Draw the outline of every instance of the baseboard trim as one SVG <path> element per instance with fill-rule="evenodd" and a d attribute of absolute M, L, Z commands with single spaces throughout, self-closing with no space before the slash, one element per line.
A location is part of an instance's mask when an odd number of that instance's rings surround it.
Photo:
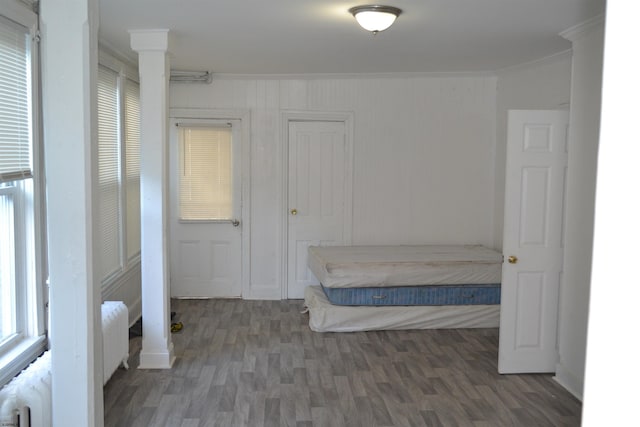
<path fill-rule="evenodd" d="M 580 380 L 574 375 L 564 368 L 562 364 L 556 364 L 556 373 L 553 379 L 573 395 L 579 400 L 582 401 L 583 399 L 583 392 L 584 386 L 583 381 Z"/>

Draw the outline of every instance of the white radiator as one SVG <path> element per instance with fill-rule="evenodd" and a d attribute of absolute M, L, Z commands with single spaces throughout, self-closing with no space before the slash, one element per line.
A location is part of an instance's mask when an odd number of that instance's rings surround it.
<path fill-rule="evenodd" d="M 104 370 L 103 385 L 107 382 L 118 367 L 122 364 L 128 370 L 129 343 L 128 326 L 128 310 L 126 305 L 120 301 L 105 301 L 102 305 L 103 354 L 104 356 Z"/>
<path fill-rule="evenodd" d="M 0 426 L 28 426 L 51 426 L 51 353 L 47 351 L 9 383 L 0 390 Z"/>
<path fill-rule="evenodd" d="M 4 387 L 0 389 L 0 427 L 26 427 L 51 426 L 51 353 L 47 351 Z M 119 301 L 107 301 L 102 304 L 103 352 L 104 358 L 103 384 L 104 385 L 121 363 L 128 370 L 127 360 L 129 351 L 128 336 L 128 310 L 125 304 Z"/>

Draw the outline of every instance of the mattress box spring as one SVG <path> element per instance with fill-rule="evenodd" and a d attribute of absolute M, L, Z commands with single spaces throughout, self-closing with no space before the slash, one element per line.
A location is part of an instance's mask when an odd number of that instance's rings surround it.
<path fill-rule="evenodd" d="M 500 304 L 500 283 L 495 284 L 453 285 L 418 286 L 382 287 L 334 288 L 322 287 L 327 298 L 333 305 L 366 306 L 439 305 L 493 305 Z"/>
<path fill-rule="evenodd" d="M 308 286 L 305 290 L 305 304 L 309 312 L 309 326 L 312 331 L 321 332 L 347 332 L 381 330 L 441 329 L 446 328 L 498 328 L 500 321 L 500 305 L 492 305 L 404 306 L 343 306 L 331 304 L 326 297 L 320 286 Z"/>

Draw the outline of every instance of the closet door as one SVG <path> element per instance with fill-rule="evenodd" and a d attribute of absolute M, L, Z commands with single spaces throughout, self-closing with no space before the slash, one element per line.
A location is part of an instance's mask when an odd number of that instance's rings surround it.
<path fill-rule="evenodd" d="M 554 372 L 558 355 L 556 343 L 559 291 L 563 261 L 563 216 L 565 180 L 567 164 L 567 145 L 568 111 L 514 111 L 509 111 L 505 198 L 505 217 L 503 251 L 505 258 L 503 265 L 499 354 L 498 369 L 500 373 Z"/>
<path fill-rule="evenodd" d="M 345 245 L 345 203 L 347 166 L 345 123 L 333 121 L 290 121 L 288 132 L 289 165 L 288 196 L 289 209 L 288 216 L 287 274 L 288 278 L 287 298 L 296 299 L 304 297 L 304 290 L 307 286 L 318 284 L 317 280 L 307 267 L 307 248 L 311 245 Z"/>

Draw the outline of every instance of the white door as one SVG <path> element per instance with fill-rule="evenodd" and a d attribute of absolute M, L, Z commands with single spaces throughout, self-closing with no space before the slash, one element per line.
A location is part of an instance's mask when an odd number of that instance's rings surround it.
<path fill-rule="evenodd" d="M 290 121 L 288 132 L 289 150 L 288 211 L 288 275 L 287 298 L 292 299 L 303 298 L 305 286 L 319 284 L 307 267 L 307 249 L 311 244 L 324 246 L 345 244 L 345 198 L 347 158 L 345 140 L 345 122 L 311 121 Z"/>
<path fill-rule="evenodd" d="M 240 220 L 241 208 L 241 173 L 240 169 L 241 137 L 239 121 L 179 120 L 173 122 L 171 128 L 170 163 L 170 257 L 171 297 L 221 297 L 228 298 L 241 296 L 241 239 L 242 225 Z"/>
<path fill-rule="evenodd" d="M 559 290 L 563 261 L 563 221 L 564 193 L 567 162 L 567 147 L 568 111 L 510 111 L 508 125 L 503 252 L 505 256 L 502 275 L 500 334 L 498 369 L 500 373 L 554 372 L 558 354 L 556 342 Z"/>

